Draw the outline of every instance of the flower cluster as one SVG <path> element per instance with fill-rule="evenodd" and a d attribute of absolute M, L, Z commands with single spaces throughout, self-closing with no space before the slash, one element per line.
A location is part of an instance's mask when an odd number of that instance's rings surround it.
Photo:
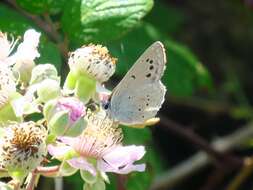
<path fill-rule="evenodd" d="M 145 170 L 145 164 L 136 164 L 135 162 L 143 158 L 145 151 L 144 146 L 128 145 L 122 145 L 123 133 L 118 123 L 113 120 L 101 106 L 103 102 L 108 100 L 111 91 L 104 89 L 104 83 L 114 74 L 117 60 L 110 55 L 108 49 L 100 45 L 88 44 L 70 53 L 68 63 L 70 70 L 62 88 L 59 84 L 61 80 L 55 67 L 51 64 L 36 65 L 36 58 L 41 57 L 38 49 L 40 34 L 31 28 L 25 32 L 22 41 L 9 36 L 5 33 L 0 32 L 0 151 L 0 176 L 8 176 L 12 178 L 12 183 L 0 183 L 0 188 L 13 189 L 13 181 L 19 186 L 30 180 L 31 175 L 42 174 L 46 176 L 70 176 L 79 170 L 84 181 L 84 188 L 91 189 L 105 189 L 105 183 L 109 181 L 106 173 L 111 172 L 121 174 L 127 174 L 133 171 L 141 172 Z M 58 159 L 61 164 L 52 170 L 47 165 L 51 159 Z M 40 173 L 42 167 L 44 172 Z"/>

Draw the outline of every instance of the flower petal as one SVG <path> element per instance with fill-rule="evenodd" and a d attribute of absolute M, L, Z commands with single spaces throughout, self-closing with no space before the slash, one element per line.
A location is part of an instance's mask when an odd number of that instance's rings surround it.
<path fill-rule="evenodd" d="M 85 158 L 81 157 L 77 157 L 79 158 L 74 158 L 67 161 L 71 166 L 75 168 L 84 170 L 89 172 L 94 176 L 96 176 L 96 170 L 92 164 L 88 162 Z"/>
<path fill-rule="evenodd" d="M 145 164 L 136 165 L 132 164 L 143 157 L 145 153 L 145 150 L 143 146 L 139 146 L 131 145 L 133 146 L 128 146 L 122 147 L 124 146 L 118 146 L 109 152 L 106 153 L 101 160 L 98 161 L 98 168 L 103 171 L 106 172 L 113 172 L 122 174 L 126 174 L 132 171 L 144 171 L 145 169 Z"/>
<path fill-rule="evenodd" d="M 17 51 L 12 57 L 17 61 L 21 61 L 34 60 L 35 58 L 40 56 L 40 55 L 37 49 L 39 43 L 39 39 L 41 34 L 37 32 L 33 29 L 30 29 L 26 31 L 24 35 L 24 39 L 22 43 L 18 46 Z"/>
<path fill-rule="evenodd" d="M 77 137 L 72 137 L 62 136 L 57 138 L 63 143 L 72 147 L 76 146 L 75 145 L 79 140 L 79 138 Z"/>
<path fill-rule="evenodd" d="M 74 150 L 69 146 L 64 146 L 66 145 L 60 146 L 58 146 L 48 145 L 48 150 L 49 154 L 55 157 L 62 157 L 68 152 L 71 150 Z"/>

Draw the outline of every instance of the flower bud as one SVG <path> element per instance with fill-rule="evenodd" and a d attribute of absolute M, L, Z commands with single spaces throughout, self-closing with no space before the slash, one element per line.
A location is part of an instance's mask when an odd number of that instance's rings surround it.
<path fill-rule="evenodd" d="M 42 81 L 38 87 L 37 91 L 38 99 L 42 102 L 46 102 L 52 99 L 54 99 L 58 97 L 60 95 L 61 91 L 60 85 L 59 82 L 51 79 L 44 79 L 46 80 Z"/>
<path fill-rule="evenodd" d="M 33 84 L 39 83 L 46 79 L 51 79 L 56 81 L 60 81 L 60 79 L 57 75 L 57 69 L 51 64 L 40 64 L 42 65 L 37 65 L 37 66 L 33 68 L 30 82 L 31 86 Z"/>
<path fill-rule="evenodd" d="M 81 134 L 86 125 L 83 117 L 86 113 L 84 104 L 77 99 L 72 97 L 64 97 L 66 98 L 61 98 L 56 100 L 50 101 L 45 105 L 44 110 L 44 115 L 47 120 L 49 124 L 50 132 L 55 135 L 57 136 L 61 136 L 65 135 L 70 136 L 77 136 Z"/>

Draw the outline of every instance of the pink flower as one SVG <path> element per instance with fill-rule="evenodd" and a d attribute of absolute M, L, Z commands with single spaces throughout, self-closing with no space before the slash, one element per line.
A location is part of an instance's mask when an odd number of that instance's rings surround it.
<path fill-rule="evenodd" d="M 85 111 L 86 109 L 83 103 L 77 99 L 75 98 L 69 97 L 65 97 L 67 98 L 62 98 L 58 100 L 56 107 L 57 107 L 57 110 L 66 111 L 68 111 L 71 122 L 73 122 L 73 123 L 85 115 Z"/>
<path fill-rule="evenodd" d="M 67 161 L 72 167 L 83 170 L 88 171 L 95 176 L 97 173 L 97 171 L 104 172 L 112 172 L 121 174 L 125 174 L 129 173 L 133 171 L 137 171 L 141 172 L 145 170 L 145 164 L 134 164 L 134 162 L 139 160 L 145 155 L 145 150 L 143 146 L 138 146 L 134 145 L 128 146 L 124 146 L 120 143 L 123 137 L 121 129 L 117 127 L 113 121 L 103 112 L 99 112 L 96 114 L 91 114 L 87 117 L 88 123 L 82 135 L 78 137 L 61 137 L 59 140 L 67 146 L 57 146 L 49 145 L 48 148 L 49 153 L 57 158 L 64 156 L 68 151 L 73 150 L 78 153 L 79 156 L 68 160 Z M 93 159 L 97 160 L 95 164 L 89 161 Z"/>

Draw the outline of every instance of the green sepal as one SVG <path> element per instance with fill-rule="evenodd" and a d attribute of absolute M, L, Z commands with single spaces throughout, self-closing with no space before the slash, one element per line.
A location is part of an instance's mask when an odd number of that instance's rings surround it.
<path fill-rule="evenodd" d="M 19 82 L 20 80 L 22 84 L 23 83 L 28 84 L 31 78 L 32 69 L 35 67 L 35 63 L 33 61 L 29 61 L 23 62 L 24 61 L 20 61 L 18 62 L 13 66 L 13 70 L 14 74 L 16 74 L 19 78 Z"/>
<path fill-rule="evenodd" d="M 8 98 L 8 102 L 1 108 L 0 109 L 0 124 L 1 122 L 12 121 L 21 121 L 21 118 L 17 116 L 16 115 L 11 103 L 12 101 L 13 100 L 18 98 L 22 96 L 19 93 L 15 92 L 11 94 L 10 94 Z"/>
<path fill-rule="evenodd" d="M 99 179 L 93 184 L 91 184 L 85 183 L 83 187 L 83 190 L 105 190 L 106 188 L 105 182 L 101 179 Z"/>
<path fill-rule="evenodd" d="M 0 122 L 15 121 L 20 121 L 20 118 L 17 117 L 10 103 L 7 104 L 3 107 L 0 109 Z"/>
<path fill-rule="evenodd" d="M 50 144 L 54 143 L 57 137 L 57 136 L 53 134 L 49 134 L 47 137 L 46 142 L 46 144 Z"/>
<path fill-rule="evenodd" d="M 95 94 L 96 90 L 96 80 L 86 75 L 82 74 L 82 76 L 79 76 L 79 77 L 76 84 L 75 91 L 75 95 L 81 99 L 84 103 L 87 103 L 94 94 Z"/>
<path fill-rule="evenodd" d="M 78 171 L 78 169 L 74 168 L 71 166 L 65 161 L 63 161 L 60 166 L 59 172 L 59 176 L 70 176 L 74 174 Z"/>
<path fill-rule="evenodd" d="M 40 84 L 39 88 L 37 90 L 38 97 L 39 101 L 44 102 L 46 102 L 53 99 L 57 98 L 60 94 L 60 86 L 59 82 L 51 79 L 47 79 L 43 81 Z"/>
<path fill-rule="evenodd" d="M 64 156 L 64 160 L 69 160 L 75 157 L 79 157 L 80 156 L 76 151 L 72 150 L 68 151 Z"/>
<path fill-rule="evenodd" d="M 43 114 L 46 120 L 49 121 L 52 116 L 55 109 L 56 103 L 56 101 L 52 100 L 50 101 L 48 101 L 45 105 L 43 109 Z"/>
<path fill-rule="evenodd" d="M 68 74 L 66 79 L 64 85 L 63 89 L 71 91 L 75 89 L 75 87 L 78 76 L 76 72 L 70 71 Z"/>
<path fill-rule="evenodd" d="M 95 176 L 93 175 L 89 172 L 84 170 L 80 170 L 80 174 L 82 178 L 86 183 L 90 184 L 94 184 L 97 180 L 98 179 L 97 175 Z"/>
<path fill-rule="evenodd" d="M 57 136 L 60 136 L 64 134 L 69 123 L 69 115 L 67 111 L 62 111 L 55 113 L 50 120 L 48 124 L 48 126 L 49 124 L 50 134 L 53 134 Z"/>
<path fill-rule="evenodd" d="M 72 150 L 69 150 L 66 154 L 59 156 L 52 156 L 55 158 L 60 161 L 69 160 L 75 157 L 78 157 L 79 156 L 77 152 L 76 151 L 71 149 Z"/>
<path fill-rule="evenodd" d="M 85 128 L 87 124 L 86 120 L 83 119 L 85 118 L 80 118 L 80 119 L 76 121 L 73 125 L 71 125 L 64 135 L 74 137 L 78 136 L 82 133 Z"/>

